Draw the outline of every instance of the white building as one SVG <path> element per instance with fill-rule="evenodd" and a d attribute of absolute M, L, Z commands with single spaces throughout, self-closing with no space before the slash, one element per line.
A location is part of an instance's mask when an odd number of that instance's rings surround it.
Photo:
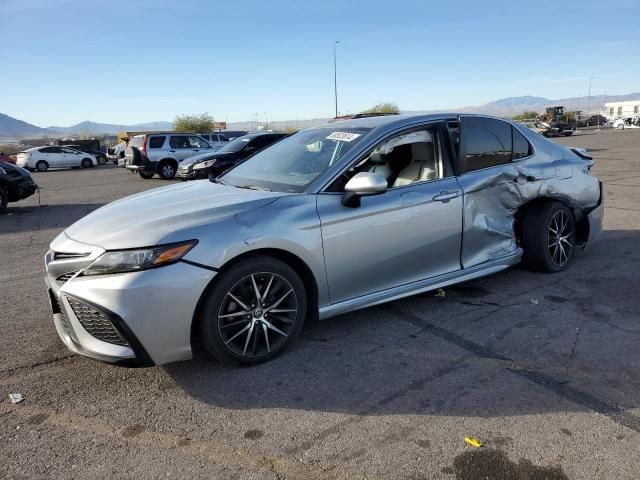
<path fill-rule="evenodd" d="M 611 102 L 605 103 L 605 116 L 611 121 L 620 118 L 637 118 L 640 114 L 640 99 L 635 100 L 618 102 Z"/>

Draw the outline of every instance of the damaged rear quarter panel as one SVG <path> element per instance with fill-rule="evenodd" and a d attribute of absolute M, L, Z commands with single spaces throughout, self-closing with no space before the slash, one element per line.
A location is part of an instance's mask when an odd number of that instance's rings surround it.
<path fill-rule="evenodd" d="M 600 195 L 598 179 L 584 172 L 588 163 L 574 155 L 571 151 L 534 133 L 517 128 L 533 144 L 534 152 L 532 156 L 506 164 L 469 172 L 459 176 L 458 180 L 464 193 L 463 232 L 461 263 L 464 269 L 515 252 L 518 247 L 514 225 L 516 214 L 521 207 L 534 200 L 542 198 L 559 201 L 570 207 L 577 216 L 596 206 Z"/>

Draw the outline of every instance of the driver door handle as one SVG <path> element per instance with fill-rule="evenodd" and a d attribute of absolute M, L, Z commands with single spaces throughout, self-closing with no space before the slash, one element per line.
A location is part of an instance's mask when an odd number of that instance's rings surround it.
<path fill-rule="evenodd" d="M 452 192 L 448 191 L 441 191 L 441 192 L 433 197 L 433 200 L 445 203 L 454 198 L 458 197 L 461 193 L 454 191 Z"/>

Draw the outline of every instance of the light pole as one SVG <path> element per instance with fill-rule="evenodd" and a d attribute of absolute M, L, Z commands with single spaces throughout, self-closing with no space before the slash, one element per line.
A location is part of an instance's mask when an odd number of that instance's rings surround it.
<path fill-rule="evenodd" d="M 340 43 L 339 39 L 338 41 L 334 41 L 333 46 L 333 51 L 334 73 L 334 87 L 335 109 L 335 117 L 339 116 L 338 115 L 338 105 L 337 82 L 337 71 L 336 50 L 336 46 Z"/>
<path fill-rule="evenodd" d="M 587 110 L 587 125 L 588 123 L 590 112 L 590 98 L 592 82 L 593 79 L 597 77 L 594 76 L 590 76 L 589 81 L 588 97 Z"/>

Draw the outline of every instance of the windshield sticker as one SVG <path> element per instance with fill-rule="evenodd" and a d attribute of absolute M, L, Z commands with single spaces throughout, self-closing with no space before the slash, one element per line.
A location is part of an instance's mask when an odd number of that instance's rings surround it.
<path fill-rule="evenodd" d="M 334 140 L 339 141 L 350 142 L 362 135 L 360 134 L 345 132 L 334 132 L 327 137 L 325 138 L 328 140 Z"/>

